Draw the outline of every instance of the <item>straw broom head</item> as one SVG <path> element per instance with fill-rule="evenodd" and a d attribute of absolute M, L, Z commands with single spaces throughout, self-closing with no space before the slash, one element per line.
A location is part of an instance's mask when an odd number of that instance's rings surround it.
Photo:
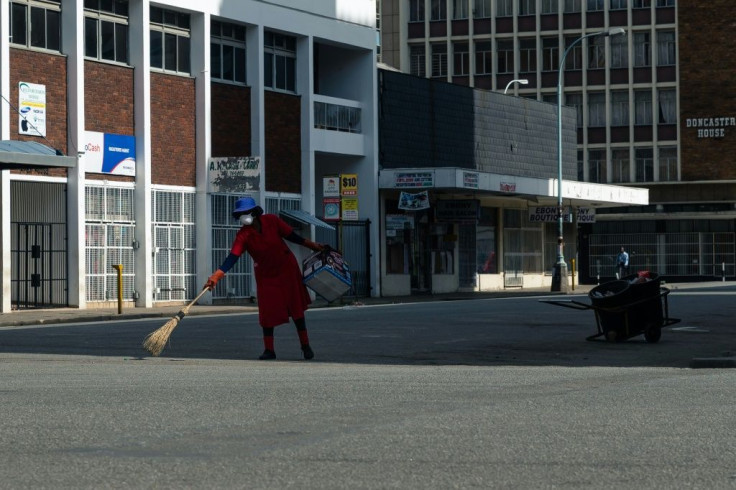
<path fill-rule="evenodd" d="M 148 335 L 143 342 L 144 349 L 154 356 L 159 356 L 167 344 L 172 333 L 184 316 L 188 314 L 189 310 L 209 289 L 205 287 L 194 299 L 165 324 L 161 327 Z"/>

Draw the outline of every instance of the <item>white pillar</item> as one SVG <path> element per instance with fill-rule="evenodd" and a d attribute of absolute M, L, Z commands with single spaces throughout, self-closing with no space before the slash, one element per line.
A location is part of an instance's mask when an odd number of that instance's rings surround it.
<path fill-rule="evenodd" d="M 2 170 L 0 174 L 0 244 L 1 248 L 0 265 L 2 272 L 2 286 L 0 290 L 0 313 L 11 312 L 11 244 L 10 235 L 11 231 L 10 220 L 10 170 Z M 5 21 L 9 18 L 9 2 L 0 2 L 0 93 L 7 97 L 10 91 L 9 35 L 10 37 L 9 22 Z M 10 140 L 10 108 L 7 102 L 3 101 L 0 104 L 0 131 L 2 140 Z"/>

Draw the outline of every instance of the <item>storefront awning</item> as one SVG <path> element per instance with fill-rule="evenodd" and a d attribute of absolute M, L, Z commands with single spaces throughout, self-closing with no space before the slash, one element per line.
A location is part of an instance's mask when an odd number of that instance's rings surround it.
<path fill-rule="evenodd" d="M 76 165 L 76 158 L 72 157 L 64 156 L 58 151 L 50 147 L 34 141 L 26 141 L 4 140 L 0 142 L 0 170 L 40 167 L 59 167 L 74 168 Z"/>
<path fill-rule="evenodd" d="M 312 225 L 324 228 L 331 230 L 335 230 L 334 227 L 326 223 L 306 212 L 301 210 L 280 210 L 280 215 L 293 219 L 297 221 L 308 225 Z"/>
<path fill-rule="evenodd" d="M 379 174 L 379 188 L 383 190 L 392 189 L 407 192 L 416 192 L 426 190 L 442 190 L 449 193 L 473 193 L 478 196 L 527 200 L 541 204 L 554 204 L 557 199 L 557 178 L 548 179 L 497 174 L 468 169 L 443 167 L 444 168 L 416 168 L 382 169 Z M 562 179 L 562 196 L 565 205 L 583 206 L 596 208 L 630 205 L 649 205 L 649 189 L 617 185 L 583 182 Z"/>

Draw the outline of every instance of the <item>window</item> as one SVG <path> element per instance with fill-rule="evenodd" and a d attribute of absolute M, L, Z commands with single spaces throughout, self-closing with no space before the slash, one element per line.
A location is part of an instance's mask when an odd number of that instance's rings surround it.
<path fill-rule="evenodd" d="M 453 74 L 456 76 L 463 76 L 468 75 L 470 71 L 469 58 L 469 48 L 468 43 L 453 43 L 453 53 L 454 69 Z"/>
<path fill-rule="evenodd" d="M 606 150 L 589 150 L 588 157 L 589 182 L 600 183 L 607 183 L 606 170 Z"/>
<path fill-rule="evenodd" d="M 587 0 L 587 11 L 600 11 L 604 10 L 604 5 L 605 1 L 603 0 Z"/>
<path fill-rule="evenodd" d="M 634 34 L 634 67 L 647 67 L 651 66 L 651 53 L 650 32 L 638 32 Z"/>
<path fill-rule="evenodd" d="M 611 68 L 628 68 L 628 45 L 627 36 L 615 36 L 610 38 L 610 47 L 611 51 L 610 64 Z"/>
<path fill-rule="evenodd" d="M 674 7 L 675 5 L 675 0 L 657 0 L 657 4 L 656 5 L 658 8 L 663 7 Z"/>
<path fill-rule="evenodd" d="M 628 91 L 611 91 L 611 126 L 628 126 L 629 122 L 629 106 Z"/>
<path fill-rule="evenodd" d="M 514 73 L 514 49 L 512 40 L 501 40 L 497 43 L 498 73 Z"/>
<path fill-rule="evenodd" d="M 565 95 L 565 105 L 576 108 L 577 119 L 577 128 L 583 128 L 583 98 L 581 93 L 570 93 Z"/>
<path fill-rule="evenodd" d="M 542 14 L 556 14 L 558 11 L 558 0 L 542 0 Z"/>
<path fill-rule="evenodd" d="M 637 9 L 646 8 L 650 8 L 651 6 L 651 0 L 633 0 L 633 8 Z"/>
<path fill-rule="evenodd" d="M 85 9 L 84 30 L 85 56 L 89 58 L 119 62 L 127 64 L 129 60 L 128 37 L 128 1 L 123 1 L 85 0 L 84 5 Z"/>
<path fill-rule="evenodd" d="M 610 10 L 623 10 L 627 9 L 628 4 L 628 0 L 610 0 Z"/>
<path fill-rule="evenodd" d="M 211 79 L 246 84 L 246 60 L 245 27 L 230 23 L 211 20 Z"/>
<path fill-rule="evenodd" d="M 447 68 L 448 64 L 447 53 L 447 47 L 446 43 L 431 44 L 432 68 L 431 76 L 434 78 L 447 76 Z"/>
<path fill-rule="evenodd" d="M 565 0 L 564 3 L 564 11 L 565 13 L 569 13 L 580 12 L 581 10 L 581 0 Z"/>
<path fill-rule="evenodd" d="M 600 69 L 605 68 L 605 37 L 601 36 L 588 39 L 588 69 Z"/>
<path fill-rule="evenodd" d="M 677 181 L 677 147 L 661 147 L 659 150 L 659 181 Z"/>
<path fill-rule="evenodd" d="M 474 18 L 490 18 L 492 10 L 491 9 L 491 0 L 474 0 Z"/>
<path fill-rule="evenodd" d="M 653 150 L 650 148 L 635 148 L 636 182 L 649 182 L 653 181 Z"/>
<path fill-rule="evenodd" d="M 296 90 L 296 74 L 295 70 L 296 62 L 296 38 L 290 36 L 267 31 L 264 34 L 264 86 L 268 88 L 293 92 Z"/>
<path fill-rule="evenodd" d="M 676 105 L 676 94 L 675 89 L 658 89 L 658 120 L 659 124 L 676 124 L 677 120 Z"/>
<path fill-rule="evenodd" d="M 582 48 L 581 43 L 577 43 L 568 53 L 565 59 L 565 70 L 582 70 Z M 565 45 L 566 49 L 570 47 L 577 39 L 577 37 L 569 37 L 565 39 Z"/>
<path fill-rule="evenodd" d="M 630 161 L 629 148 L 624 149 L 612 149 L 612 183 L 624 183 L 630 181 Z"/>
<path fill-rule="evenodd" d="M 590 93 L 588 97 L 588 123 L 589 127 L 604 127 L 606 122 L 605 115 L 605 93 Z"/>
<path fill-rule="evenodd" d="M 536 0 L 519 0 L 519 15 L 536 15 Z"/>
<path fill-rule="evenodd" d="M 498 208 L 481 207 L 476 228 L 476 267 L 478 272 L 483 273 L 497 273 L 497 266 L 498 262 L 497 251 L 496 237 L 498 221 Z"/>
<path fill-rule="evenodd" d="M 475 60 L 476 64 L 475 69 L 476 75 L 491 74 L 492 72 L 492 43 L 490 42 L 480 42 L 475 44 Z"/>
<path fill-rule="evenodd" d="M 556 38 L 542 38 L 542 70 L 546 72 L 555 71 L 559 68 L 559 54 L 558 39 Z"/>
<path fill-rule="evenodd" d="M 12 44 L 27 47 L 46 49 L 56 51 L 60 50 L 61 31 L 60 16 L 60 0 L 36 1 L 23 0 L 12 2 L 10 6 L 10 31 Z"/>
<path fill-rule="evenodd" d="M 415 76 L 426 77 L 426 62 L 425 45 L 411 45 L 410 48 L 410 73 Z"/>
<path fill-rule="evenodd" d="M 536 47 L 536 39 L 519 39 L 520 57 L 520 65 L 519 69 L 520 73 L 529 73 L 536 72 L 536 56 L 537 52 Z"/>
<path fill-rule="evenodd" d="M 676 65 L 675 50 L 675 33 L 672 31 L 659 31 L 657 34 L 657 66 Z"/>
<path fill-rule="evenodd" d="M 635 125 L 640 126 L 647 126 L 652 124 L 652 95 L 651 90 L 638 90 L 634 92 L 635 100 Z"/>
<path fill-rule="evenodd" d="M 577 180 L 582 182 L 585 181 L 584 172 L 584 151 L 582 150 L 577 150 L 577 164 L 578 176 Z"/>
<path fill-rule="evenodd" d="M 424 7 L 425 5 L 424 0 L 410 0 L 409 4 L 410 8 L 410 22 L 423 22 L 425 19 L 425 14 Z"/>
<path fill-rule="evenodd" d="M 469 16 L 469 0 L 453 0 L 453 19 L 467 19 Z"/>
<path fill-rule="evenodd" d="M 150 63 L 152 68 L 157 68 L 167 72 L 190 73 L 190 18 L 188 14 L 157 7 L 150 7 L 150 19 L 151 23 L 150 32 Z"/>
<path fill-rule="evenodd" d="M 447 4 L 446 0 L 431 0 L 430 9 L 431 7 L 431 15 L 430 19 L 433 21 L 437 21 L 446 20 L 447 8 Z"/>
<path fill-rule="evenodd" d="M 497 16 L 502 17 L 513 16 L 513 0 L 497 0 Z"/>

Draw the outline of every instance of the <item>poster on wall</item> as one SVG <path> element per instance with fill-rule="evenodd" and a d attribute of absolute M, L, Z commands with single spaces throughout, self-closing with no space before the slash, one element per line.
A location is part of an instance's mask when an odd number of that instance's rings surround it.
<path fill-rule="evenodd" d="M 242 194 L 247 193 L 251 195 L 260 190 L 260 156 L 247 156 L 245 157 L 214 157 L 210 159 L 208 167 L 208 193 L 219 193 Z"/>
<path fill-rule="evenodd" d="M 331 176 L 329 177 L 323 177 L 323 197 L 340 197 L 340 178 L 337 176 Z"/>
<path fill-rule="evenodd" d="M 423 191 L 418 193 L 413 194 L 405 192 L 401 192 L 398 205 L 398 209 L 414 211 L 424 209 L 428 209 L 430 206 L 428 191 Z"/>
<path fill-rule="evenodd" d="M 342 198 L 341 204 L 342 210 L 342 217 L 343 221 L 356 221 L 359 219 L 358 210 L 358 198 Z"/>
<path fill-rule="evenodd" d="M 325 221 L 338 221 L 340 218 L 340 198 L 323 198 L 323 217 Z"/>
<path fill-rule="evenodd" d="M 83 160 L 85 172 L 132 176 L 136 175 L 135 155 L 136 151 L 135 137 L 131 136 L 87 131 L 85 136 Z"/>
<path fill-rule="evenodd" d="M 46 92 L 45 85 L 35 84 L 24 82 L 19 82 L 19 134 L 46 137 Z"/>

